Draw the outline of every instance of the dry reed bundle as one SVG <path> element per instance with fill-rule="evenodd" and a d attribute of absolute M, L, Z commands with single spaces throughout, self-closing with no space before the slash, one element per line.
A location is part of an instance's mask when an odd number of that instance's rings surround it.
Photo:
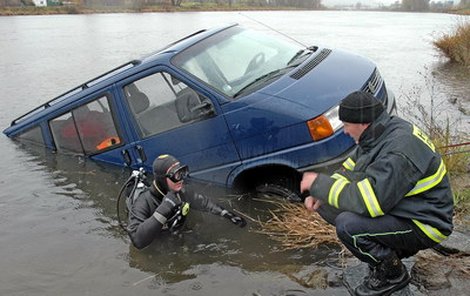
<path fill-rule="evenodd" d="M 257 199 L 256 200 L 272 203 L 276 205 L 277 209 L 269 211 L 272 217 L 265 222 L 258 220 L 254 220 L 260 225 L 261 229 L 254 232 L 267 235 L 274 240 L 280 242 L 283 250 L 306 248 L 316 248 L 319 244 L 329 244 L 327 243 L 340 244 L 336 236 L 335 228 L 327 223 L 315 212 L 308 212 L 303 205 L 286 202 Z"/>
<path fill-rule="evenodd" d="M 439 38 L 433 42 L 434 46 L 447 57 L 452 61 L 462 64 L 466 66 L 470 66 L 470 22 L 461 21 L 457 25 L 453 33 L 449 34 L 444 34 Z"/>

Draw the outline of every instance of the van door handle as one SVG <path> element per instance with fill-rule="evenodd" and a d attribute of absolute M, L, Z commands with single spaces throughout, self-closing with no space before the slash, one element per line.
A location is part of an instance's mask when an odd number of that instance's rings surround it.
<path fill-rule="evenodd" d="M 126 165 L 129 166 L 130 166 L 132 161 L 131 158 L 131 157 L 128 150 L 126 149 L 124 150 L 122 150 L 121 153 L 122 156 Z"/>
<path fill-rule="evenodd" d="M 147 159 L 146 155 L 142 146 L 138 145 L 135 148 L 137 151 L 140 158 L 142 162 L 145 162 Z"/>

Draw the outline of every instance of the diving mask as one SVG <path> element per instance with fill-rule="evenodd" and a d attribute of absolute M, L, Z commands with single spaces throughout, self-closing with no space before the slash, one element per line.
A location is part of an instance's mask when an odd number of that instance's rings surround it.
<path fill-rule="evenodd" d="M 183 180 L 188 176 L 189 172 L 188 166 L 186 165 L 182 165 L 184 166 L 176 166 L 169 171 L 165 176 L 175 183 L 179 182 Z"/>

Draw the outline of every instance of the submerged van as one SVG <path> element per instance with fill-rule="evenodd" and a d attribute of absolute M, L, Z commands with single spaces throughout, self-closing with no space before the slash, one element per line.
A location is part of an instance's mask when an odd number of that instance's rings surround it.
<path fill-rule="evenodd" d="M 395 112 L 395 98 L 388 90 L 376 66 L 369 59 L 343 51 L 316 46 L 305 48 L 293 42 L 244 28 L 236 24 L 196 32 L 144 58 L 131 61 L 85 83 L 47 102 L 14 120 L 3 132 L 11 138 L 43 145 L 58 152 L 84 155 L 94 160 L 120 166 L 151 170 L 152 161 L 160 154 L 171 153 L 189 166 L 192 180 L 211 182 L 225 186 L 270 192 L 292 197 L 297 194 L 302 171 L 334 166 L 345 159 L 354 148 L 354 141 L 343 133 L 342 124 L 338 117 L 338 105 L 345 96 L 354 91 L 360 90 L 369 92 L 381 100 L 389 113 Z"/>

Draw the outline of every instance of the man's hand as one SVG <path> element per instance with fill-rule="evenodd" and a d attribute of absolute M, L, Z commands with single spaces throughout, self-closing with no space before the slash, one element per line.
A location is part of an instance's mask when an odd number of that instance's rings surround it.
<path fill-rule="evenodd" d="M 312 185 L 316 179 L 318 175 L 317 173 L 313 172 L 305 172 L 301 181 L 300 187 L 300 191 L 301 193 L 304 192 L 309 191 Z"/>
<path fill-rule="evenodd" d="M 312 211 L 316 211 L 321 205 L 321 201 L 314 198 L 315 197 L 310 196 L 305 199 L 304 204 L 307 209 L 307 210 Z"/>
<path fill-rule="evenodd" d="M 240 217 L 229 211 L 224 209 L 221 213 L 221 216 L 228 219 L 234 224 L 242 228 L 246 226 L 246 222 L 244 218 Z"/>
<path fill-rule="evenodd" d="M 173 215 L 177 208 L 181 203 L 181 199 L 175 195 L 177 194 L 171 191 L 166 194 L 162 200 L 161 204 L 158 206 L 155 212 L 157 213 L 155 217 L 160 223 L 164 224 L 168 218 L 169 218 Z"/>
<path fill-rule="evenodd" d="M 309 192 L 311 187 L 315 181 L 318 176 L 318 174 L 314 172 L 305 172 L 301 181 L 300 188 L 300 189 L 302 193 Z M 304 201 L 304 204 L 306 208 L 310 211 L 315 211 L 320 207 L 321 203 L 321 201 L 311 196 L 307 196 Z"/>

